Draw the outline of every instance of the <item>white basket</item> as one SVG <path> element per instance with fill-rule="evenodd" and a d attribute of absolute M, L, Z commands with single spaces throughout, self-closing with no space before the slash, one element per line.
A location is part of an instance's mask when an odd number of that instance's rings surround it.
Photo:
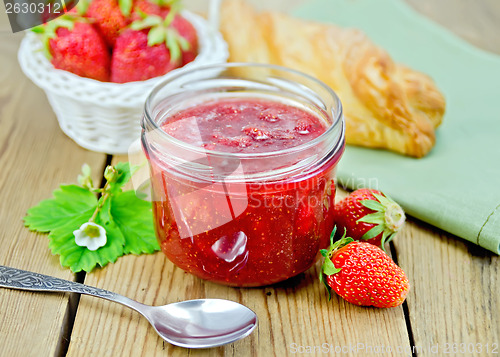
<path fill-rule="evenodd" d="M 23 72 L 37 85 L 44 90 L 57 117 L 62 131 L 79 145 L 90 150 L 112 154 L 124 154 L 128 152 L 129 145 L 140 136 L 140 121 L 145 101 L 150 91 L 156 84 L 181 70 L 177 69 L 170 72 L 165 75 L 147 80 L 120 84 L 108 82 L 103 82 L 78 76 L 67 71 L 56 69 L 44 55 L 42 51 L 42 43 L 34 33 L 27 33 L 22 41 L 18 54 L 18 59 Z M 184 10 L 181 15 L 191 22 L 197 31 L 199 44 L 199 52 L 195 60 L 184 66 L 182 70 L 201 65 L 224 62 L 228 59 L 228 51 L 227 46 L 220 33 L 215 30 L 216 20 L 209 24 L 204 18 Z"/>

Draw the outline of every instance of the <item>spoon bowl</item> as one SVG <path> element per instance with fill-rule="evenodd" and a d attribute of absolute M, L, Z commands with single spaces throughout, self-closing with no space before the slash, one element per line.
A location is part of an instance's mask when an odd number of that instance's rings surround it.
<path fill-rule="evenodd" d="M 152 318 L 146 316 L 159 335 L 168 342 L 178 346 L 189 348 L 205 348 L 218 346 L 230 343 L 247 336 L 252 332 L 256 325 L 257 319 L 254 312 L 238 303 L 232 301 L 217 299 L 199 299 L 178 302 L 163 306 L 155 307 L 151 310 Z"/>
<path fill-rule="evenodd" d="M 45 275 L 0 265 L 0 287 L 34 291 L 57 292 L 73 292 L 98 297 L 121 304 L 135 310 L 145 317 L 164 340 L 172 344 L 186 348 L 210 348 L 234 342 L 249 335 L 255 328 L 257 324 L 257 316 L 252 310 L 234 301 L 218 299 L 202 299 L 182 301 L 162 306 L 152 306 L 143 304 L 113 292 L 79 283 Z"/>

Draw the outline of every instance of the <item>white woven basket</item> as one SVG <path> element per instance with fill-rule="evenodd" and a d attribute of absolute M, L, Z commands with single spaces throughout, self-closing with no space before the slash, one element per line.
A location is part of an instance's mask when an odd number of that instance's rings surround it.
<path fill-rule="evenodd" d="M 23 72 L 37 85 L 44 90 L 57 117 L 62 131 L 79 145 L 90 150 L 112 154 L 124 154 L 128 152 L 128 147 L 140 134 L 140 120 L 147 95 L 156 84 L 181 70 L 174 70 L 162 76 L 143 81 L 120 84 L 108 82 L 103 82 L 78 76 L 72 73 L 54 68 L 41 50 L 42 44 L 38 37 L 32 33 L 27 33 L 22 41 L 18 54 L 18 59 Z M 207 64 L 225 62 L 228 57 L 227 46 L 220 33 L 216 31 L 217 19 L 211 20 L 210 24 L 204 18 L 187 11 L 183 11 L 182 15 L 193 24 L 198 34 L 199 48 L 199 53 L 195 60 L 181 68 L 185 69 Z"/>

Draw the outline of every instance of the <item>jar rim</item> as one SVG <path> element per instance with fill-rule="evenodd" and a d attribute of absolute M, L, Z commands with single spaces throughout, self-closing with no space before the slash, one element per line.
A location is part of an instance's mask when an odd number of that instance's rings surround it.
<path fill-rule="evenodd" d="M 334 131 L 340 123 L 342 127 L 338 134 L 335 147 L 340 150 L 339 143 L 345 135 L 345 126 L 342 120 L 343 114 L 343 108 L 340 99 L 334 91 L 325 83 L 310 75 L 287 67 L 269 64 L 257 63 L 233 62 L 199 66 L 186 70 L 180 71 L 157 84 L 151 91 L 146 100 L 144 107 L 144 118 L 151 127 L 163 138 L 187 150 L 217 157 L 223 157 L 234 156 L 240 159 L 252 159 L 263 158 L 273 156 L 287 155 L 306 150 L 320 143 Z M 163 130 L 150 114 L 152 109 L 152 102 L 156 95 L 168 84 L 180 78 L 196 72 L 211 70 L 226 70 L 232 68 L 240 68 L 243 67 L 266 69 L 285 72 L 302 77 L 322 87 L 334 100 L 334 113 L 335 115 L 331 124 L 322 134 L 312 140 L 293 147 L 272 151 L 265 152 L 245 153 L 226 152 L 207 149 L 187 142 L 174 137 Z"/>

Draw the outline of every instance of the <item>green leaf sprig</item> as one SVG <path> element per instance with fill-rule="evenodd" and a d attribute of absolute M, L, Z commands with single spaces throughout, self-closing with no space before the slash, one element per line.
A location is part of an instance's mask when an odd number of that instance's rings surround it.
<path fill-rule="evenodd" d="M 60 256 L 61 266 L 68 267 L 74 272 L 84 271 L 90 272 L 98 265 L 103 267 L 123 255 L 132 253 L 137 255 L 145 253 L 150 254 L 160 249 L 154 233 L 151 203 L 138 198 L 133 190 L 123 191 L 123 187 L 129 180 L 136 169 L 131 169 L 129 163 L 119 163 L 114 166 L 108 166 L 105 171 L 104 176 L 106 183 L 103 188 L 96 188 L 92 182 L 90 167 L 85 164 L 82 168 L 82 175 L 78 176 L 79 185 L 62 185 L 53 192 L 53 198 L 42 201 L 37 205 L 29 209 L 24 220 L 27 227 L 33 231 L 48 233 L 49 247 L 52 253 Z M 74 232 L 88 221 L 103 227 L 106 232 L 107 241 L 103 247 L 93 251 L 84 246 L 76 245 Z"/>

